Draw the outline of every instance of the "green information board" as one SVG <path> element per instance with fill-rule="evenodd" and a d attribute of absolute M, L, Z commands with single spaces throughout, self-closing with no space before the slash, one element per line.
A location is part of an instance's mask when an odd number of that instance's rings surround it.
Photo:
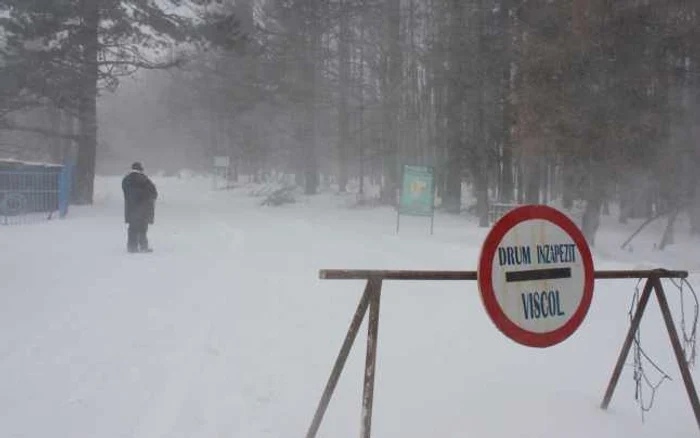
<path fill-rule="evenodd" d="M 426 166 L 418 166 L 404 165 L 403 169 L 402 184 L 399 201 L 398 216 L 402 215 L 413 216 L 434 217 L 434 168 Z M 399 225 L 399 221 L 397 216 L 397 232 Z M 431 233 L 432 231 L 432 219 L 431 221 Z"/>

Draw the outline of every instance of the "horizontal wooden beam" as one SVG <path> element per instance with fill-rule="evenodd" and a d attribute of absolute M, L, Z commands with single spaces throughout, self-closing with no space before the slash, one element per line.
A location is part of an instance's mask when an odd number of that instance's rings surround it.
<path fill-rule="evenodd" d="M 369 270 L 320 270 L 320 279 L 337 280 L 356 280 L 372 278 L 386 280 L 477 280 L 476 271 L 415 271 Z"/>
<path fill-rule="evenodd" d="M 380 280 L 416 280 L 420 281 L 435 280 L 477 280 L 477 271 L 426 271 L 404 270 L 342 270 L 326 269 L 320 271 L 320 278 L 330 280 L 366 280 L 370 278 Z M 687 278 L 689 272 L 685 271 L 658 269 L 652 270 L 607 270 L 595 271 L 594 279 L 627 279 L 650 278 Z"/>
<path fill-rule="evenodd" d="M 595 271 L 595 279 L 628 279 L 651 278 L 657 278 L 661 279 L 664 278 L 683 279 L 687 278 L 689 274 L 688 271 L 678 270 L 655 269 L 653 270 L 609 270 Z"/>

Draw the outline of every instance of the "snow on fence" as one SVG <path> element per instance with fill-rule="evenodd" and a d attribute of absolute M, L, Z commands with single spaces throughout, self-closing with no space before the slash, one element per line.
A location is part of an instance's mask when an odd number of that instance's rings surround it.
<path fill-rule="evenodd" d="M 9 225 L 30 223 L 52 219 L 57 213 L 61 218 L 67 214 L 70 197 L 70 191 L 72 179 L 72 166 L 68 165 L 63 166 L 50 164 L 21 162 L 9 160 L 0 162 L 0 225 Z"/>

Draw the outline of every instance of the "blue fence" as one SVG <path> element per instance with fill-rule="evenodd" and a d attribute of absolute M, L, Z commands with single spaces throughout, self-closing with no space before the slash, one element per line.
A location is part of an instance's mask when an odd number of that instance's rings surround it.
<path fill-rule="evenodd" d="M 70 192 L 72 185 L 72 166 L 64 166 L 7 162 L 0 162 L 0 225 L 19 224 L 47 220 L 57 217 L 66 217 L 70 200 Z"/>

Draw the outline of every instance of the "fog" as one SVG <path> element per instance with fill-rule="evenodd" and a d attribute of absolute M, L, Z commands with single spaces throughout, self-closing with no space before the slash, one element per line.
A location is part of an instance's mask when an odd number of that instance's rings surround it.
<path fill-rule="evenodd" d="M 700 0 L 0 0 L 0 305 L 0 437 L 217 437 L 264 438 L 316 436 L 311 420 L 347 328 L 360 328 L 362 312 L 369 312 L 369 354 L 365 372 L 359 336 L 318 436 L 351 437 L 363 417 L 363 438 L 369 438 L 372 417 L 375 436 L 411 438 L 438 436 L 585 438 L 696 436 L 692 385 L 670 372 L 695 361 L 699 304 L 691 283 L 697 282 L 700 224 Z M 634 339 L 611 410 L 597 408 L 633 313 L 645 307 L 653 286 L 665 320 L 649 311 Z M 362 283 L 319 281 L 319 269 L 434 269 L 432 274 L 405 272 L 384 281 L 372 272 L 358 308 Z M 369 400 L 376 377 L 376 406 Z M 401 283 L 397 277 L 428 280 Z M 645 286 L 629 277 L 649 278 Z"/>
<path fill-rule="evenodd" d="M 97 93 L 82 78 L 47 64 L 44 74 L 23 75 L 37 50 L 55 56 L 48 46 L 18 44 L 35 35 L 8 32 L 5 82 L 8 95 L 3 153 L 17 158 L 75 162 L 78 168 L 77 201 L 90 203 L 94 175 L 93 148 L 99 173 L 122 173 L 132 161 L 144 161 L 150 171 L 172 175 L 183 169 L 210 173 L 216 155 L 231 158 L 231 176 L 261 181 L 273 174 L 288 174 L 307 196 L 318 193 L 321 187 L 364 192 L 365 180 L 378 189 L 376 202 L 396 204 L 403 165 L 425 165 L 435 169 L 438 207 L 451 213 L 469 212 L 486 227 L 490 205 L 559 202 L 566 210 L 582 205 L 582 228 L 593 244 L 600 216 L 612 202 L 620 205 L 620 221 L 686 211 L 693 216 L 693 232 L 700 230 L 697 167 L 698 64 L 697 5 L 684 2 L 627 2 L 477 0 L 470 2 L 395 0 L 376 1 L 358 0 L 315 1 L 233 0 L 175 6 L 166 0 L 139 20 L 128 15 L 129 0 L 97 20 Z M 138 36 L 116 33 L 113 23 L 152 29 Z M 42 29 L 66 53 L 72 53 L 71 40 Z M 97 103 L 97 130 L 92 130 L 92 113 L 84 103 L 93 98 Z M 5 8 L 12 20 L 22 12 Z"/>

